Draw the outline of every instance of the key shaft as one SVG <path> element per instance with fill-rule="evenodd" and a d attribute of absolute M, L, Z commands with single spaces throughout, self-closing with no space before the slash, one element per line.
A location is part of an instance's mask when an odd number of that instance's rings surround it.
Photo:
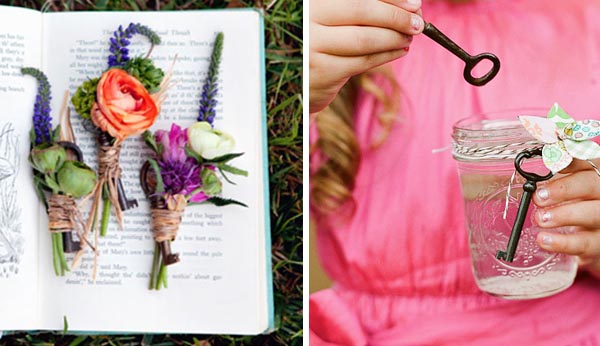
<path fill-rule="evenodd" d="M 516 217 L 509 240 L 506 251 L 497 250 L 496 258 L 504 260 L 508 262 L 513 262 L 522 230 L 533 194 L 537 187 L 535 181 L 527 181 L 523 186 L 524 191 L 519 206 Z"/>

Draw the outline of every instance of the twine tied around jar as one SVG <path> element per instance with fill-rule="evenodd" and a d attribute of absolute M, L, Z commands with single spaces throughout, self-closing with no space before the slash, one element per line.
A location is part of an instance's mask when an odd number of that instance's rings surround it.
<path fill-rule="evenodd" d="M 542 143 L 536 140 L 530 140 L 530 141 L 511 143 L 492 146 L 480 147 L 474 147 L 464 146 L 454 141 L 453 144 L 453 156 L 458 159 L 463 159 L 467 160 L 478 159 L 488 160 L 498 159 L 502 160 L 507 159 L 513 159 L 525 148 L 534 148 L 541 147 Z"/>

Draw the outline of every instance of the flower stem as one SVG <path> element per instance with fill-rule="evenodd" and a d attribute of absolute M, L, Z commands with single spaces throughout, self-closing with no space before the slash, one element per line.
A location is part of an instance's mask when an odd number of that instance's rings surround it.
<path fill-rule="evenodd" d="M 159 274 L 158 276 L 158 280 L 157 284 L 156 289 L 159 290 L 161 285 L 161 283 L 164 288 L 167 288 L 167 266 L 161 261 Z"/>
<path fill-rule="evenodd" d="M 154 289 L 158 280 L 158 271 L 157 269 L 159 265 L 160 261 L 160 251 L 158 243 L 155 243 L 155 249 L 153 257 L 152 267 L 150 275 L 150 281 L 149 288 L 150 290 Z"/>
<path fill-rule="evenodd" d="M 103 210 L 101 222 L 100 232 L 100 236 L 104 237 L 107 234 L 108 224 L 110 216 L 111 200 L 107 197 L 106 196 L 103 200 Z"/>
<path fill-rule="evenodd" d="M 51 235 L 52 239 L 53 259 L 53 265 L 56 276 L 60 276 L 60 261 L 58 253 L 57 235 L 59 234 L 55 233 L 52 233 Z"/>
<path fill-rule="evenodd" d="M 60 261 L 61 268 L 60 273 L 61 271 L 61 276 L 64 276 L 65 272 L 69 271 L 65 256 L 64 255 L 63 241 L 63 237 L 62 233 L 57 233 L 57 241 L 58 253 Z"/>

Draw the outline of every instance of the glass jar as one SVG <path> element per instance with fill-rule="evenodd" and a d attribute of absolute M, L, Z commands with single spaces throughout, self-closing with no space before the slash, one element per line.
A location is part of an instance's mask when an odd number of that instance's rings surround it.
<path fill-rule="evenodd" d="M 496 259 L 497 250 L 506 250 L 523 191 L 522 185 L 526 180 L 514 171 L 514 157 L 523 150 L 541 146 L 524 128 L 518 120 L 489 120 L 478 117 L 464 119 L 455 124 L 453 130 L 453 156 L 457 162 L 464 202 L 471 255 L 473 273 L 478 287 L 483 291 L 496 296 L 508 299 L 528 299 L 548 296 L 559 292 L 567 288 L 573 283 L 577 269 L 576 257 L 548 252 L 537 246 L 536 237 L 540 230 L 531 217 L 536 209 L 534 203 L 530 204 L 513 262 Z M 543 175 L 548 173 L 541 159 L 537 157 L 525 161 L 521 166 L 527 171 Z M 572 232 L 572 228 L 562 227 L 544 230 L 553 232 L 566 233 Z M 515 119 L 519 113 L 513 112 L 503 115 Z"/>

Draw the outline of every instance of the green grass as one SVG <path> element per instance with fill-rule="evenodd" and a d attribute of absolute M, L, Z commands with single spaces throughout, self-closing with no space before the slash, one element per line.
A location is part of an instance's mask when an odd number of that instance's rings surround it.
<path fill-rule="evenodd" d="M 201 346 L 218 345 L 301 345 L 303 340 L 302 319 L 302 198 L 302 21 L 302 0 L 258 0 L 253 1 L 221 0 L 189 1 L 185 0 L 157 1 L 127 0 L 123 1 L 105 0 L 96 1 L 86 0 L 59 1 L 29 0 L 2 0 L 0 3 L 49 11 L 100 10 L 178 10 L 235 7 L 257 7 L 265 14 L 265 33 L 267 64 L 267 100 L 269 143 L 269 159 L 273 269 L 275 292 L 276 330 L 273 334 L 250 337 L 212 335 L 124 335 L 64 336 L 59 333 L 20 333 L 4 336 L 0 341 L 0 345 L 57 345 L 66 346 L 89 345 Z"/>

